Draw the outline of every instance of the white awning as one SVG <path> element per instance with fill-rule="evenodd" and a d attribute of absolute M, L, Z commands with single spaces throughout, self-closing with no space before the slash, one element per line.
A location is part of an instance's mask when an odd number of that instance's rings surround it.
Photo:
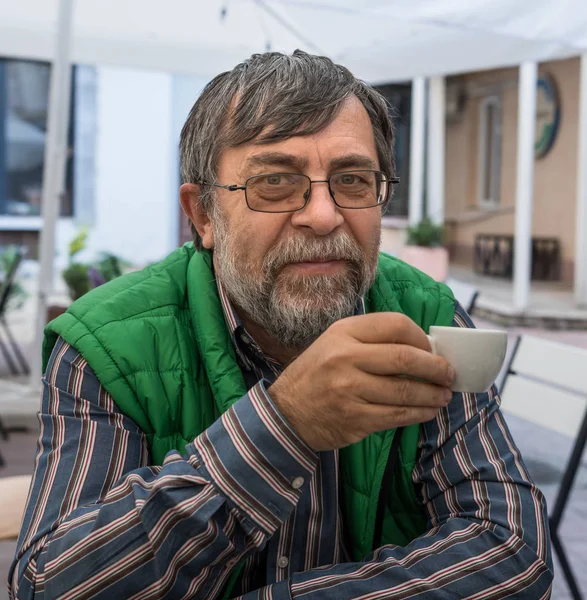
<path fill-rule="evenodd" d="M 381 82 L 407 80 L 420 75 L 441 75 L 518 64 L 526 60 L 541 61 L 581 54 L 587 50 L 587 1 L 580 0 L 453 0 L 75 0 L 72 57 L 74 63 L 117 65 L 187 73 L 210 77 L 233 66 L 253 53 L 269 49 L 288 52 L 298 48 L 325 54 L 348 67 L 358 76 L 371 82 Z M 58 0 L 1 0 L 0 5 L 0 55 L 46 60 L 52 59 Z"/>

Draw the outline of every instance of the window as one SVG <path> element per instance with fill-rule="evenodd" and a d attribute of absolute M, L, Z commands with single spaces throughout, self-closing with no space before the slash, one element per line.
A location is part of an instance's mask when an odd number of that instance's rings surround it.
<path fill-rule="evenodd" d="M 49 64 L 37 62 L 5 59 L 0 61 L 0 216 L 39 216 L 41 211 L 42 182 L 47 121 L 50 69 Z M 70 124 L 69 139 L 69 149 L 67 161 L 66 190 L 62 201 L 61 212 L 62 216 L 71 216 L 73 211 L 72 201 L 73 189 L 73 126 Z"/>
<path fill-rule="evenodd" d="M 384 214 L 389 216 L 408 217 L 409 197 L 410 146 L 411 98 L 411 84 L 391 84 L 374 87 L 388 100 L 390 107 L 390 113 L 394 123 L 395 131 L 395 145 L 394 149 L 396 164 L 396 171 L 400 179 L 400 183 L 395 189 L 392 201 L 388 203 Z"/>
<path fill-rule="evenodd" d="M 500 197 L 501 167 L 501 137 L 502 109 L 500 97 L 492 96 L 483 99 L 480 106 L 479 153 L 478 194 L 479 204 L 483 207 L 490 208 L 499 205 Z"/>

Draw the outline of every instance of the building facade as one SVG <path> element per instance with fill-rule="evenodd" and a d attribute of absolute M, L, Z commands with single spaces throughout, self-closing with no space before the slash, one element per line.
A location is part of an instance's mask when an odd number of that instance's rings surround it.
<path fill-rule="evenodd" d="M 502 69 L 468 74 L 447 79 L 447 106 L 445 184 L 446 221 L 452 261 L 468 266 L 472 265 L 476 237 L 481 234 L 513 236 L 515 225 L 515 210 L 518 119 L 518 69 Z M 575 253 L 579 100 L 579 58 L 542 63 L 539 69 L 539 77 L 533 195 L 532 236 L 538 238 L 554 238 L 560 241 L 561 257 L 561 280 L 572 285 Z M 549 85 L 546 93 L 554 96 L 543 101 L 541 86 Z"/>

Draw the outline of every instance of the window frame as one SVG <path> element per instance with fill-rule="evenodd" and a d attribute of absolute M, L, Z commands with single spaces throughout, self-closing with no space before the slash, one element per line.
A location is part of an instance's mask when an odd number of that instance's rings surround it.
<path fill-rule="evenodd" d="M 494 94 L 484 97 L 481 101 L 479 109 L 479 132 L 478 155 L 477 203 L 482 209 L 494 209 L 500 206 L 501 197 L 501 176 L 503 103 L 500 96 Z M 489 112 L 490 107 L 494 108 L 493 134 L 491 141 L 490 156 L 488 156 Z M 490 198 L 485 197 L 487 177 L 490 177 Z M 487 173 L 488 166 L 492 169 L 492 173 Z"/>

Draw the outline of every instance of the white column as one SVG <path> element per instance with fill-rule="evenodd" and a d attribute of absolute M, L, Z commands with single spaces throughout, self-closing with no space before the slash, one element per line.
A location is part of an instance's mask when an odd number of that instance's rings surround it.
<path fill-rule="evenodd" d="M 538 66 L 536 62 L 527 61 L 521 65 L 519 79 L 518 118 L 517 164 L 516 203 L 514 260 L 514 279 L 513 300 L 514 308 L 520 311 L 524 310 L 529 306 L 531 274 L 531 244 L 533 197 L 535 127 L 536 119 L 536 95 L 538 71 Z"/>
<path fill-rule="evenodd" d="M 425 144 L 426 106 L 426 80 L 422 77 L 412 80 L 410 153 L 409 210 L 409 225 L 413 226 L 419 223 L 423 218 L 424 184 Z"/>
<path fill-rule="evenodd" d="M 60 0 L 55 41 L 55 53 L 51 68 L 51 72 L 43 178 L 42 205 L 41 205 L 43 225 L 40 237 L 39 251 L 40 267 L 39 273 L 36 324 L 31 370 L 31 385 L 40 385 L 41 370 L 41 353 L 43 337 L 43 330 L 46 320 L 48 299 L 53 287 L 53 274 L 55 251 L 55 231 L 60 209 L 60 199 L 64 190 L 67 143 L 67 130 L 69 117 L 71 90 L 71 75 L 70 50 L 73 0 Z"/>
<path fill-rule="evenodd" d="M 428 166 L 427 189 L 428 204 L 427 209 L 427 215 L 436 223 L 443 225 L 445 208 L 444 194 L 445 188 L 445 118 L 446 110 L 445 81 L 444 77 L 432 77 L 429 81 L 428 130 L 428 145 L 427 162 Z"/>
<path fill-rule="evenodd" d="M 574 286 L 576 303 L 580 306 L 587 307 L 587 53 L 581 57 L 579 108 L 578 156 L 577 167 L 577 202 L 576 225 L 575 260 Z"/>

